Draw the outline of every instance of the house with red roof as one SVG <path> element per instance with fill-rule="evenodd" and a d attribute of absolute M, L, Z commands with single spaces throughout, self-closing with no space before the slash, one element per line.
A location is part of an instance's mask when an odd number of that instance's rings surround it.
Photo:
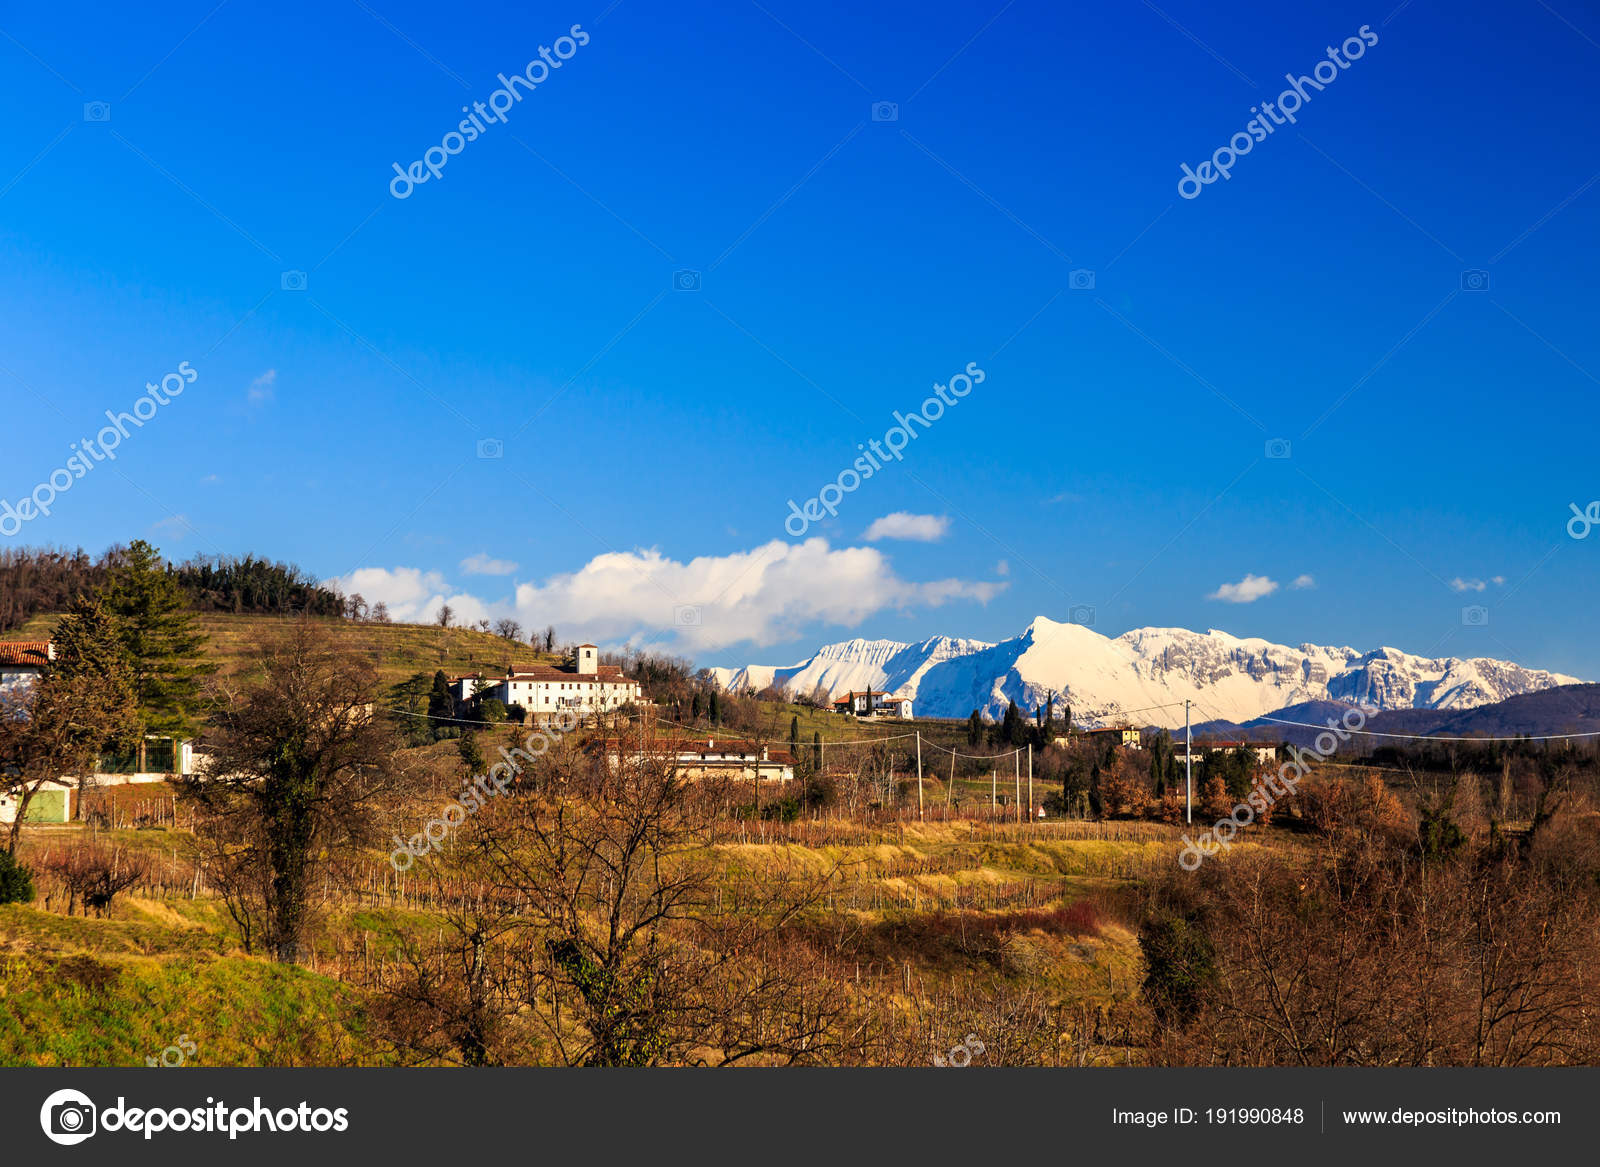
<path fill-rule="evenodd" d="M 0 641 L 0 698 L 17 693 L 30 686 L 55 657 L 54 645 L 46 640 Z"/>

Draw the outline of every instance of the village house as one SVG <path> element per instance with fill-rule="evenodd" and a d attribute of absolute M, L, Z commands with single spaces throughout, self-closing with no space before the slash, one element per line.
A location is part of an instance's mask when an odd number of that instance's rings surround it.
<path fill-rule="evenodd" d="M 15 694 L 32 685 L 48 664 L 55 659 L 54 645 L 48 641 L 0 641 L 0 699 Z"/>
<path fill-rule="evenodd" d="M 1131 749 L 1142 749 L 1141 732 L 1136 728 L 1125 726 L 1113 726 L 1086 730 L 1084 735 L 1099 745 L 1109 740 L 1119 746 Z"/>
<path fill-rule="evenodd" d="M 1240 748 L 1246 748 L 1253 754 L 1259 764 L 1267 764 L 1277 760 L 1277 745 L 1270 743 L 1265 743 L 1255 740 L 1230 740 L 1202 739 L 1193 741 L 1193 762 L 1197 765 L 1202 763 L 1206 754 L 1216 752 L 1225 752 Z M 1175 742 L 1174 755 L 1178 763 L 1182 764 L 1186 759 L 1184 743 Z"/>
<path fill-rule="evenodd" d="M 597 646 L 585 643 L 576 647 L 574 664 L 569 667 L 550 665 L 513 665 L 501 678 L 489 679 L 479 675 L 452 678 L 450 684 L 458 705 L 467 706 L 486 699 L 498 700 L 508 707 L 519 706 L 526 712 L 524 724 L 541 726 L 572 713 L 582 719 L 645 703 L 640 682 L 624 676 L 621 666 L 599 664 Z"/>
<path fill-rule="evenodd" d="M 789 753 L 747 740 L 709 738 L 655 738 L 637 742 L 612 738 L 598 744 L 611 766 L 617 767 L 624 754 L 647 756 L 671 761 L 677 774 L 692 779 L 711 777 L 787 782 L 794 779 L 795 760 Z"/>
<path fill-rule="evenodd" d="M 869 689 L 864 691 L 852 691 L 831 700 L 832 711 L 865 718 L 880 717 L 912 719 L 912 698 Z"/>

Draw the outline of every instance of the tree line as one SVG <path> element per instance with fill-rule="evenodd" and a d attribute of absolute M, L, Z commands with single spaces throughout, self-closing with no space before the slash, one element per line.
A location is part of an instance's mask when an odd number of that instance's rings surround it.
<path fill-rule="evenodd" d="M 348 598 L 297 566 L 251 555 L 239 556 L 197 556 L 175 565 L 156 559 L 184 597 L 185 605 L 199 612 L 284 614 L 297 613 L 329 617 L 351 616 Z M 149 546 L 141 541 L 128 546 L 113 546 L 96 558 L 80 549 L 21 548 L 0 550 L 0 634 L 20 627 L 36 615 L 66 611 L 79 597 L 95 592 L 122 568 L 146 558 L 137 548 Z"/>

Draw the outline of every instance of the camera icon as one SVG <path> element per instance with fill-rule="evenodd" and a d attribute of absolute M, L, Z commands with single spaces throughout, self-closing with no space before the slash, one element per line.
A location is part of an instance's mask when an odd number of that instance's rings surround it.
<path fill-rule="evenodd" d="M 1292 449 L 1290 439 L 1276 438 L 1265 441 L 1265 457 L 1269 459 L 1290 459 Z"/>
<path fill-rule="evenodd" d="M 697 292 L 701 290 L 702 282 L 701 272 L 684 268 L 674 273 L 673 278 L 673 290 L 681 292 Z"/>
<path fill-rule="evenodd" d="M 673 610 L 674 625 L 681 627 L 691 627 L 700 626 L 702 622 L 701 609 L 696 605 L 676 605 Z"/>
<path fill-rule="evenodd" d="M 1485 607 L 1480 605 L 1464 606 L 1461 611 L 1461 621 L 1464 626 L 1473 627 L 1487 626 L 1489 622 L 1489 610 Z"/>
<path fill-rule="evenodd" d="M 476 445 L 476 454 L 479 459 L 499 459 L 503 458 L 504 445 L 503 440 L 495 438 L 479 439 Z"/>
<path fill-rule="evenodd" d="M 871 119 L 876 122 L 894 122 L 899 120 L 899 107 L 898 103 L 883 101 L 878 101 L 871 104 Z"/>
<path fill-rule="evenodd" d="M 1096 609 L 1094 605 L 1084 604 L 1077 604 L 1070 608 L 1068 614 L 1068 623 L 1091 627 L 1095 624 L 1096 616 Z"/>
<path fill-rule="evenodd" d="M 97 1130 L 97 1107 L 87 1096 L 76 1090 L 64 1089 L 53 1092 L 45 1101 L 40 1110 L 41 1128 L 51 1141 L 61 1145 L 75 1145 L 94 1135 Z"/>
<path fill-rule="evenodd" d="M 300 292 L 307 290 L 307 273 L 298 269 L 282 272 L 280 280 L 281 289 L 285 291 Z"/>
<path fill-rule="evenodd" d="M 1096 286 L 1096 271 L 1088 269 L 1074 269 L 1069 274 L 1069 287 L 1073 290 L 1093 290 Z"/>
<path fill-rule="evenodd" d="M 1491 284 L 1490 274 L 1487 270 L 1477 269 L 1470 269 L 1462 271 L 1460 279 L 1460 286 L 1463 291 L 1476 292 L 1489 291 Z"/>
<path fill-rule="evenodd" d="M 111 118 L 111 107 L 110 103 L 99 101 L 92 101 L 84 103 L 83 110 L 83 120 L 87 122 L 109 122 Z"/>

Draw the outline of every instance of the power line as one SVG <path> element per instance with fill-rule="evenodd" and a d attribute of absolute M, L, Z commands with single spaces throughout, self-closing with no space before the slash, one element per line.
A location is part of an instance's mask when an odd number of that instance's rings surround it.
<path fill-rule="evenodd" d="M 972 755 L 958 752 L 939 745 L 940 744 L 926 739 L 924 744 L 952 755 L 958 757 L 974 760 L 997 760 L 1024 752 L 1021 747 L 1005 753 L 993 755 Z"/>

